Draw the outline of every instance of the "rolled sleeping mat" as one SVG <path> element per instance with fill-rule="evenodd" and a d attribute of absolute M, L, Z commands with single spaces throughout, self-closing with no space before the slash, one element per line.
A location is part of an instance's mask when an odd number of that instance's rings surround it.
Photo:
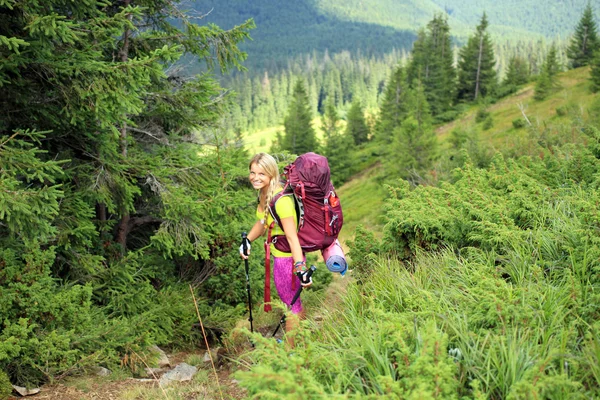
<path fill-rule="evenodd" d="M 332 272 L 339 272 L 343 277 L 347 270 L 347 262 L 341 245 L 337 239 L 327 248 L 322 251 L 322 255 L 325 261 L 327 268 Z"/>

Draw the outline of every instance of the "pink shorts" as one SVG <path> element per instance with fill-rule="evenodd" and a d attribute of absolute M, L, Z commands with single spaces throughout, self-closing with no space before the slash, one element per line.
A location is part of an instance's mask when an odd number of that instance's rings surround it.
<path fill-rule="evenodd" d="M 274 283 L 280 299 L 289 307 L 292 300 L 297 290 L 301 287 L 300 280 L 297 276 L 293 274 L 293 257 L 274 257 L 273 269 Z M 299 297 L 291 308 L 292 313 L 296 314 L 301 312 L 303 308 Z M 292 288 L 292 282 L 294 283 Z"/>

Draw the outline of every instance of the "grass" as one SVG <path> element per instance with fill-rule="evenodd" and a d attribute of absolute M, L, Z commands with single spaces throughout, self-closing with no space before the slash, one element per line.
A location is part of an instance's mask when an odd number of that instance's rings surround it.
<path fill-rule="evenodd" d="M 267 128 L 253 132 L 246 132 L 243 136 L 245 147 L 251 155 L 261 152 L 269 152 L 273 141 L 278 133 L 284 134 L 284 125 L 278 125 L 278 126 Z M 315 131 L 317 140 L 321 142 L 323 141 L 323 132 L 321 128 L 321 117 L 317 117 L 312 120 L 312 125 Z M 345 125 L 345 121 L 340 121 L 340 130 Z"/>
<path fill-rule="evenodd" d="M 368 229 L 379 234 L 382 232 L 382 224 L 383 206 L 386 195 L 386 190 L 378 178 L 381 168 L 378 163 L 352 179 L 343 185 L 338 190 L 338 194 L 341 200 L 344 213 L 344 225 L 340 235 L 340 241 L 344 242 L 352 237 L 357 226 L 362 225 Z"/>
<path fill-rule="evenodd" d="M 489 143 L 496 149 L 500 149 L 513 146 L 520 141 L 518 139 L 527 137 L 527 130 L 522 128 L 516 129 L 512 126 L 512 121 L 519 118 L 523 118 L 523 111 L 533 125 L 543 125 L 550 122 L 556 123 L 568 121 L 573 115 L 558 116 L 557 109 L 562 106 L 569 105 L 573 108 L 586 109 L 595 95 L 590 91 L 589 76 L 589 67 L 566 71 L 557 76 L 561 87 L 544 101 L 537 101 L 533 99 L 535 83 L 531 83 L 526 85 L 513 95 L 500 100 L 489 106 L 488 110 L 493 121 L 493 126 L 487 130 L 482 129 L 482 123 L 475 124 L 475 116 L 480 106 L 475 105 L 470 107 L 461 118 L 438 127 L 436 131 L 443 148 L 447 148 L 449 133 L 456 129 L 479 132 L 479 139 Z"/>

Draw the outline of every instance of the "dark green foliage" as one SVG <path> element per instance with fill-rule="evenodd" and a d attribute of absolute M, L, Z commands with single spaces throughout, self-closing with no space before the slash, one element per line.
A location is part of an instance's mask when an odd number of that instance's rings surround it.
<path fill-rule="evenodd" d="M 493 119 L 490 114 L 484 121 L 482 125 L 482 129 L 484 130 L 488 130 L 493 127 Z"/>
<path fill-rule="evenodd" d="M 356 148 L 353 137 L 344 132 L 341 132 L 338 125 L 339 118 L 332 99 L 328 99 L 325 108 L 325 113 L 323 117 L 322 128 L 324 132 L 325 142 L 323 153 L 328 159 L 331 172 L 331 179 L 334 185 L 339 188 L 344 183 L 353 175 L 359 171 L 359 167 L 355 157 Z M 365 124 L 363 116 L 363 124 Z"/>
<path fill-rule="evenodd" d="M 489 33 L 487 32 L 488 22 L 485 12 L 476 28 L 476 32 L 470 37 L 466 46 L 462 47 L 459 53 L 457 99 L 464 101 L 471 101 L 493 94 L 497 85 L 497 79 L 495 69 L 495 62 L 493 46 Z"/>
<path fill-rule="evenodd" d="M 407 105 L 408 115 L 398 128 L 394 129 L 394 141 L 391 147 L 393 155 L 387 160 L 386 169 L 391 176 L 409 179 L 414 183 L 424 183 L 425 179 L 424 175 L 432 165 L 437 156 L 437 138 L 433 128 L 431 115 L 422 85 L 416 81 L 416 88 L 409 93 Z"/>
<path fill-rule="evenodd" d="M 375 237 L 372 232 L 359 225 L 356 229 L 354 237 L 355 239 L 348 242 L 348 245 L 351 250 L 348 254 L 352 261 L 352 267 L 353 273 L 356 277 L 357 281 L 362 281 L 372 273 L 373 263 L 374 259 L 378 255 L 381 244 Z"/>
<path fill-rule="evenodd" d="M 379 57 L 366 57 L 362 55 L 352 55 L 348 52 L 319 54 L 312 53 L 296 57 L 289 60 L 285 69 L 277 69 L 268 73 L 252 71 L 229 78 L 224 78 L 223 81 L 239 94 L 236 99 L 236 104 L 231 107 L 230 115 L 227 119 L 227 129 L 234 131 L 238 128 L 252 132 L 281 124 L 287 114 L 294 87 L 293 83 L 300 79 L 304 81 L 313 116 L 317 113 L 324 114 L 326 103 L 331 100 L 337 109 L 348 108 L 354 98 L 359 98 L 364 109 L 372 109 L 377 107 L 390 66 L 396 64 L 404 54 L 397 51 L 393 51 Z"/>
<path fill-rule="evenodd" d="M 490 113 L 488 109 L 487 110 L 487 105 L 484 104 L 484 105 L 479 108 L 476 113 L 475 117 L 475 121 L 476 123 L 480 123 L 486 120 L 490 115 Z"/>
<path fill-rule="evenodd" d="M 324 155 L 328 158 L 328 162 L 331 170 L 331 179 L 334 185 L 338 187 L 348 180 L 351 176 L 357 172 L 354 160 L 354 154 L 355 148 L 352 138 L 343 133 L 337 131 L 332 133 L 326 141 L 325 151 Z"/>
<path fill-rule="evenodd" d="M 552 45 L 544 63 L 542 67 L 542 71 L 538 77 L 535 88 L 534 99 L 539 100 L 537 101 L 543 100 L 551 93 L 560 87 L 559 83 L 556 79 L 556 75 L 562 70 L 557 57 L 557 51 L 555 45 Z"/>
<path fill-rule="evenodd" d="M 402 122 L 406 117 L 408 113 L 407 99 L 408 85 L 406 81 L 406 75 L 403 67 L 399 65 L 393 71 L 385 87 L 385 91 L 382 102 L 380 107 L 380 111 L 376 126 L 376 139 L 382 142 L 384 149 L 388 147 L 388 145 L 393 139 L 393 132 Z"/>
<path fill-rule="evenodd" d="M 529 79 L 529 67 L 526 61 L 522 58 L 518 56 L 513 56 L 510 60 L 508 65 L 507 70 L 505 77 L 503 81 L 503 85 L 514 85 L 518 86 L 527 83 Z"/>
<path fill-rule="evenodd" d="M 91 2 L 34 1 L 8 2 L 1 4 L 0 36 L 11 44 L 0 49 L 0 105 L 5 112 L 0 121 L 0 211 L 0 367 L 17 383 L 33 385 L 93 364 L 117 366 L 152 343 L 181 345 L 192 341 L 195 312 L 187 283 L 178 283 L 182 276 L 196 287 L 213 275 L 239 239 L 239 233 L 252 222 L 252 195 L 245 180 L 248 155 L 236 148 L 216 129 L 229 99 L 209 73 L 186 79 L 164 69 L 186 55 L 205 65 L 206 70 L 240 68 L 245 56 L 236 45 L 249 37 L 250 21 L 226 32 L 214 25 L 196 26 L 169 1 L 137 1 L 128 6 Z M 229 264 L 219 272 L 231 273 L 238 265 Z M 252 279 L 259 280 L 260 270 L 255 270 Z M 219 309 L 204 310 L 207 317 Z"/>
<path fill-rule="evenodd" d="M 316 136 L 312 123 L 312 114 L 309 101 L 303 80 L 298 80 L 295 85 L 293 95 L 288 109 L 288 113 L 284 121 L 284 126 L 285 130 L 280 147 L 282 150 L 286 150 L 294 154 L 300 154 L 311 151 L 318 152 Z"/>
<path fill-rule="evenodd" d="M 407 69 L 407 79 L 410 84 L 419 79 L 423 85 L 427 100 L 430 105 L 432 115 L 436 116 L 448 111 L 454 102 L 456 85 L 456 72 L 454 66 L 454 57 L 451 45 L 450 29 L 448 23 L 447 18 L 441 15 L 435 15 L 432 21 L 428 23 L 427 30 L 420 31 L 417 40 L 413 46 L 412 59 Z"/>
<path fill-rule="evenodd" d="M 366 122 L 360 99 L 354 99 L 346 117 L 347 123 L 344 135 L 348 138 L 351 138 L 355 145 L 359 145 L 366 142 L 369 137 L 369 129 Z"/>
<path fill-rule="evenodd" d="M 340 120 L 335 105 L 333 98 L 328 98 L 325 105 L 325 109 L 324 114 L 322 120 L 322 127 L 324 134 L 326 141 L 330 136 L 338 131 L 338 124 Z"/>
<path fill-rule="evenodd" d="M 203 14 L 210 10 L 210 19 L 227 29 L 239 24 L 240 20 L 253 19 L 259 28 L 253 34 L 253 41 L 246 43 L 241 48 L 249 54 L 247 64 L 250 70 L 271 71 L 288 65 L 289 59 L 304 54 L 317 53 L 321 55 L 327 52 L 331 54 L 350 51 L 355 55 L 359 53 L 368 57 L 385 55 L 391 48 L 408 49 L 415 37 L 412 27 L 392 27 L 387 24 L 379 24 L 354 18 L 344 18 L 324 12 L 318 4 L 311 1 L 299 0 L 282 7 L 278 0 L 265 0 L 252 4 L 234 1 L 207 0 L 201 4 L 192 3 L 188 6 Z"/>
<path fill-rule="evenodd" d="M 498 96 L 503 97 L 509 94 L 515 93 L 517 91 L 518 87 L 528 82 L 530 74 L 530 69 L 526 60 L 519 56 L 513 56 L 509 61 L 505 77 L 499 89 Z"/>
<path fill-rule="evenodd" d="M 539 0 L 524 0 L 514 6 L 490 0 L 481 1 L 475 6 L 472 0 L 438 0 L 427 2 L 416 0 L 407 0 L 399 5 L 393 0 L 370 0 L 367 4 L 356 1 L 332 0 L 313 1 L 299 0 L 283 8 L 278 0 L 264 0 L 250 4 L 239 1 L 207 0 L 201 3 L 190 3 L 202 15 L 211 9 L 208 19 L 227 29 L 238 25 L 241 20 L 253 18 L 259 28 L 253 34 L 254 41 L 242 45 L 249 55 L 247 62 L 250 70 L 256 70 L 261 77 L 265 69 L 272 73 L 274 65 L 286 66 L 289 58 L 317 50 L 318 54 L 348 51 L 354 56 L 359 53 L 368 56 L 385 54 L 392 48 L 408 51 L 415 40 L 418 30 L 425 26 L 434 15 L 445 15 L 454 30 L 455 40 L 464 41 L 469 34 L 468 28 L 477 25 L 483 10 L 495 26 L 494 33 L 513 42 L 535 40 L 541 38 L 568 37 L 572 32 L 588 0 L 571 0 L 566 7 L 553 7 Z"/>
<path fill-rule="evenodd" d="M 512 121 L 512 124 L 515 129 L 519 129 L 525 127 L 526 125 L 526 121 L 522 118 L 517 118 Z"/>
<path fill-rule="evenodd" d="M 440 188 L 422 187 L 409 192 L 408 184 L 394 191 L 396 200 L 391 202 L 385 243 L 392 246 L 404 257 L 413 256 L 417 248 L 436 249 L 445 244 L 450 244 L 459 248 L 473 246 L 485 249 L 498 251 L 499 247 L 511 240 L 521 237 L 539 217 L 538 213 L 542 206 L 560 194 L 556 192 L 547 192 L 547 186 L 559 188 L 561 174 L 568 174 L 575 183 L 594 184 L 593 168 L 599 161 L 583 148 L 568 148 L 555 157 L 544 160 L 529 160 L 525 163 L 519 163 L 496 156 L 489 170 L 478 170 L 468 163 L 456 174 L 452 185 L 442 184 Z M 420 212 L 416 210 L 421 207 L 426 207 Z"/>
<path fill-rule="evenodd" d="M 600 50 L 600 38 L 598 37 L 597 26 L 590 1 L 588 3 L 584 10 L 580 20 L 577 26 L 573 37 L 567 51 L 567 55 L 570 60 L 570 67 L 575 68 L 591 64 L 594 52 Z"/>

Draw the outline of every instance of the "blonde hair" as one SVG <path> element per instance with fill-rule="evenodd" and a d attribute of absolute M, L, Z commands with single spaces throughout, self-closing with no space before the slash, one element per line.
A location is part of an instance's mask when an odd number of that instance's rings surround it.
<path fill-rule="evenodd" d="M 280 176 L 277 161 L 270 155 L 266 153 L 257 153 L 251 160 L 249 164 L 249 169 L 255 164 L 263 169 L 270 179 L 270 182 L 263 199 L 259 195 L 260 207 L 266 214 L 268 205 L 274 196 L 276 188 L 280 185 Z"/>

